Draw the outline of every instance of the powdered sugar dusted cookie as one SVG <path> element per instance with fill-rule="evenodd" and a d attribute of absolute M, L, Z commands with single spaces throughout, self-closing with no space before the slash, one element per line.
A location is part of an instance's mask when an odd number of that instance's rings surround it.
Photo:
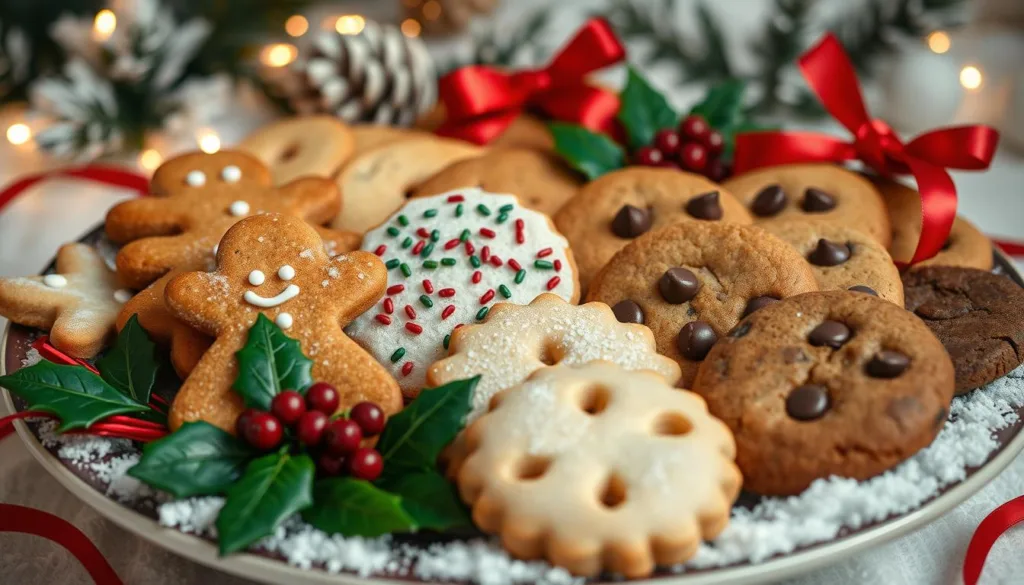
<path fill-rule="evenodd" d="M 134 293 L 120 287 L 116 274 L 108 267 L 99 253 L 86 244 L 72 243 L 61 246 L 56 259 L 56 273 L 39 276 L 0 279 L 0 314 L 18 324 L 50 330 L 50 342 L 60 350 L 78 358 L 89 358 L 97 354 L 113 333 L 115 319 L 123 304 L 131 298 Z"/>
<path fill-rule="evenodd" d="M 489 411 L 464 432 L 470 454 L 458 474 L 457 484 L 463 499 L 472 506 L 473 520 L 485 532 L 500 534 L 504 547 L 514 556 L 526 559 L 543 558 L 578 575 L 592 576 L 606 570 L 634 578 L 650 574 L 655 566 L 682 563 L 695 553 L 702 539 L 714 538 L 726 525 L 742 479 L 733 461 L 736 446 L 726 426 L 708 414 L 702 398 L 688 391 L 675 389 L 653 372 L 630 372 L 610 363 L 594 362 L 576 369 L 564 366 L 542 369 L 521 385 L 496 395 Z"/>
<path fill-rule="evenodd" d="M 365 235 L 362 248 L 380 255 L 388 269 L 388 286 L 385 298 L 347 327 L 347 332 L 395 374 L 406 396 L 415 396 L 424 385 L 428 366 L 446 355 L 450 335 L 457 325 L 482 322 L 493 304 L 500 302 L 525 304 L 547 291 L 573 303 L 579 299 L 577 272 L 567 243 L 543 214 L 523 208 L 514 196 L 490 194 L 478 189 L 467 189 L 411 200 L 383 225 Z"/>

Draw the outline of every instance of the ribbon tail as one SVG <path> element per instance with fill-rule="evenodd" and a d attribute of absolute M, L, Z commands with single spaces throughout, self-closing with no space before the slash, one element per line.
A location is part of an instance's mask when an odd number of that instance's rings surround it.
<path fill-rule="evenodd" d="M 1001 505 L 982 520 L 971 539 L 965 557 L 963 567 L 963 580 L 965 585 L 975 585 L 980 577 L 988 554 L 996 541 L 1000 536 L 1015 525 L 1024 521 L 1024 496 L 1020 496 Z"/>
<path fill-rule="evenodd" d="M 616 128 L 615 120 L 618 112 L 620 103 L 618 95 L 612 92 L 591 86 L 580 86 L 569 90 L 552 92 L 546 95 L 538 102 L 538 106 L 551 118 L 576 123 L 592 131 L 613 134 Z"/>
<path fill-rule="evenodd" d="M 827 33 L 818 43 L 799 58 L 798 65 L 804 77 L 821 102 L 831 115 L 852 133 L 856 134 L 859 128 L 870 121 L 863 99 L 862 93 L 854 67 L 839 40 L 831 33 Z"/>
<path fill-rule="evenodd" d="M 608 21 L 603 18 L 592 18 L 585 23 L 563 49 L 559 51 L 546 69 L 556 84 L 563 76 L 573 79 L 579 78 L 586 74 L 617 63 L 625 59 L 626 51 Z"/>
<path fill-rule="evenodd" d="M 781 132 L 769 131 L 738 134 L 736 138 L 734 170 L 737 175 L 760 167 L 809 162 L 839 162 L 856 158 L 856 153 L 852 145 L 832 136 L 809 132 Z"/>
<path fill-rule="evenodd" d="M 466 120 L 449 120 L 442 124 L 435 132 L 439 136 L 454 138 L 480 145 L 484 145 L 496 139 L 503 134 L 521 113 L 517 111 L 506 111 L 494 114 Z"/>
<path fill-rule="evenodd" d="M 991 127 L 974 125 L 943 128 L 931 131 L 918 136 L 906 145 L 906 153 L 943 167 L 967 170 L 983 170 L 988 168 L 998 145 L 1000 133 Z"/>
<path fill-rule="evenodd" d="M 956 217 L 957 199 L 955 184 L 949 174 L 943 168 L 913 157 L 908 157 L 905 162 L 916 181 L 920 196 L 921 214 L 921 235 L 910 264 L 915 264 L 931 258 L 941 250 L 950 232 Z"/>

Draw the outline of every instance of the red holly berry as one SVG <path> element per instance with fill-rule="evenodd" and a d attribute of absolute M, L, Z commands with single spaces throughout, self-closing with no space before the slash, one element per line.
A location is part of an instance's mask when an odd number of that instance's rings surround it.
<path fill-rule="evenodd" d="M 328 453 L 323 453 L 318 460 L 318 466 L 321 472 L 327 476 L 336 476 L 341 474 L 345 466 L 345 457 L 335 455 Z"/>
<path fill-rule="evenodd" d="M 245 420 L 244 437 L 247 443 L 261 450 L 270 450 L 280 444 L 283 434 L 283 427 L 278 419 L 269 413 L 261 411 L 255 411 Z"/>
<path fill-rule="evenodd" d="M 325 414 L 317 410 L 309 410 L 300 417 L 296 426 L 296 433 L 298 438 L 301 443 L 309 447 L 315 447 L 321 442 L 326 428 L 329 422 L 329 417 Z"/>
<path fill-rule="evenodd" d="M 236 436 L 244 440 L 249 421 L 253 415 L 259 412 L 257 409 L 251 408 L 247 408 L 240 414 L 236 420 L 236 427 L 235 425 Z"/>
<path fill-rule="evenodd" d="M 710 127 L 703 117 L 698 115 L 690 115 L 683 119 L 679 126 L 679 130 L 683 137 L 692 140 L 702 142 L 710 131 Z"/>
<path fill-rule="evenodd" d="M 336 389 L 330 384 L 323 382 L 316 382 L 307 389 L 306 396 L 307 404 L 310 410 L 316 410 L 328 415 L 333 415 L 338 407 L 340 398 Z"/>
<path fill-rule="evenodd" d="M 721 153 L 724 147 L 724 138 L 722 134 L 716 130 L 711 130 L 704 139 L 703 143 L 710 157 L 715 157 Z"/>
<path fill-rule="evenodd" d="M 682 141 L 678 133 L 672 129 L 662 129 L 655 134 L 653 145 L 662 153 L 664 157 L 670 157 L 676 154 L 681 147 Z"/>
<path fill-rule="evenodd" d="M 324 432 L 323 438 L 326 449 L 331 453 L 338 456 L 345 455 L 352 453 L 358 449 L 363 438 L 363 432 L 357 422 L 349 419 L 340 419 L 331 421 Z"/>
<path fill-rule="evenodd" d="M 365 447 L 359 449 L 347 459 L 347 465 L 349 473 L 357 479 L 372 481 L 379 477 L 383 470 L 383 461 L 381 455 L 374 449 Z"/>
<path fill-rule="evenodd" d="M 634 155 L 634 162 L 640 165 L 647 166 L 657 166 L 664 161 L 664 156 L 662 152 L 653 146 L 648 146 L 638 149 Z"/>
<path fill-rule="evenodd" d="M 291 426 L 296 424 L 299 419 L 306 411 L 306 405 L 303 396 L 299 393 L 293 390 L 287 390 L 273 397 L 271 404 L 271 413 L 275 415 L 284 425 Z"/>
<path fill-rule="evenodd" d="M 386 418 L 384 413 L 380 406 L 372 402 L 362 401 L 351 408 L 348 418 L 357 423 L 364 436 L 371 437 L 380 434 L 384 429 Z"/>
<path fill-rule="evenodd" d="M 713 181 L 720 182 L 731 176 L 731 166 L 719 158 L 715 158 L 709 162 L 705 171 L 706 176 Z"/>
<path fill-rule="evenodd" d="M 694 142 L 687 142 L 682 148 L 679 157 L 679 162 L 683 169 L 696 172 L 700 172 L 706 167 L 708 160 L 708 156 L 706 148 L 702 145 Z"/>

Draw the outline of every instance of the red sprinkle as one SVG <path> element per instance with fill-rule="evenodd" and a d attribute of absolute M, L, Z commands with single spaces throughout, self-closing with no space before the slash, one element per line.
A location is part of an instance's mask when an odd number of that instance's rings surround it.
<path fill-rule="evenodd" d="M 451 316 L 455 311 L 455 305 L 447 305 L 443 310 L 441 314 L 442 321 Z"/>
<path fill-rule="evenodd" d="M 465 250 L 467 255 L 471 255 L 475 253 L 475 248 L 472 243 L 468 240 L 464 243 Z"/>
<path fill-rule="evenodd" d="M 403 366 L 401 371 L 402 371 L 403 376 L 407 376 L 412 372 L 414 365 L 412 362 L 406 362 Z"/>
<path fill-rule="evenodd" d="M 525 243 L 525 236 L 524 231 L 525 227 L 525 223 L 521 218 L 515 220 L 516 234 L 516 240 L 519 245 Z"/>
<path fill-rule="evenodd" d="M 472 283 L 476 284 L 480 282 L 482 278 L 482 275 L 480 271 L 475 271 L 471 277 Z"/>
<path fill-rule="evenodd" d="M 392 314 L 394 310 L 394 301 L 390 298 L 385 298 L 383 302 L 383 308 L 387 314 Z"/>
<path fill-rule="evenodd" d="M 387 325 L 391 324 L 392 321 L 390 317 L 384 314 L 377 314 L 375 317 L 376 320 L 382 324 Z"/>
<path fill-rule="evenodd" d="M 414 246 L 411 251 L 412 255 L 418 255 L 422 250 L 426 244 L 424 240 L 419 240 Z"/>
<path fill-rule="evenodd" d="M 457 325 L 453 328 L 453 332 L 454 331 L 460 328 L 465 324 L 461 323 Z"/>
<path fill-rule="evenodd" d="M 407 315 L 410 319 L 415 319 L 417 315 L 414 309 L 411 305 L 405 305 L 404 310 Z"/>
<path fill-rule="evenodd" d="M 450 250 L 458 246 L 460 242 L 459 238 L 455 238 L 450 240 L 444 245 L 444 249 L 446 250 Z"/>
<path fill-rule="evenodd" d="M 507 263 L 511 269 L 517 272 L 522 269 L 522 266 L 513 258 L 514 259 L 509 259 Z"/>
<path fill-rule="evenodd" d="M 562 263 L 560 259 L 556 259 L 553 263 L 554 270 L 557 272 L 561 271 Z"/>
<path fill-rule="evenodd" d="M 489 246 L 485 246 L 482 247 L 480 255 L 482 262 L 488 262 L 490 255 L 490 251 Z"/>
<path fill-rule="evenodd" d="M 430 233 L 426 228 L 422 227 L 421 227 L 417 229 L 416 234 L 423 238 L 428 238 L 430 237 Z"/>
<path fill-rule="evenodd" d="M 390 286 L 386 290 L 387 295 L 394 295 L 403 292 L 405 288 L 403 284 L 398 284 Z"/>
<path fill-rule="evenodd" d="M 422 284 L 423 288 L 426 293 L 429 294 L 433 293 L 434 289 L 433 285 L 429 279 L 423 279 Z"/>
<path fill-rule="evenodd" d="M 447 198 L 447 202 L 452 203 L 464 202 L 464 197 L 461 195 L 452 195 Z"/>
<path fill-rule="evenodd" d="M 537 258 L 542 258 L 547 256 L 553 253 L 553 252 L 552 248 L 548 247 L 548 248 L 541 249 L 541 250 L 537 252 Z"/>
<path fill-rule="evenodd" d="M 548 280 L 546 287 L 548 291 L 552 290 L 557 287 L 560 282 L 560 278 L 556 276 Z"/>
<path fill-rule="evenodd" d="M 490 289 L 482 295 L 479 300 L 481 305 L 485 305 L 493 299 L 495 295 L 495 291 L 492 289 Z"/>
<path fill-rule="evenodd" d="M 483 236 L 489 238 L 494 238 L 497 234 L 492 230 L 488 228 L 480 228 L 479 232 L 481 236 Z"/>
<path fill-rule="evenodd" d="M 503 261 L 497 256 L 491 256 L 490 261 L 491 264 L 496 267 L 499 267 L 503 265 Z"/>
<path fill-rule="evenodd" d="M 423 332 L 423 328 L 419 324 L 411 322 L 405 323 L 405 328 L 412 333 L 418 335 Z"/>
<path fill-rule="evenodd" d="M 376 248 L 374 253 L 378 256 L 382 256 L 385 252 L 387 248 L 386 245 L 382 244 Z"/>
<path fill-rule="evenodd" d="M 447 298 L 448 297 L 455 296 L 456 292 L 455 288 L 444 288 L 439 291 L 439 296 Z"/>

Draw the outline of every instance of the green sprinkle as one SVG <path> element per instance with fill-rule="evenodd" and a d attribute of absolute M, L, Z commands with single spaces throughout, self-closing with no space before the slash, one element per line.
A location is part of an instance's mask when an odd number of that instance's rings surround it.
<path fill-rule="evenodd" d="M 535 268 L 548 270 L 549 269 L 553 269 L 553 265 L 551 261 L 541 260 L 537 259 L 539 260 L 535 260 L 534 265 Z"/>
<path fill-rule="evenodd" d="M 436 216 L 438 212 L 437 209 L 428 209 L 423 213 L 424 217 L 428 218 L 432 218 Z"/>
<path fill-rule="evenodd" d="M 428 243 L 422 250 L 420 254 L 422 258 L 427 258 L 431 254 L 434 249 L 434 243 Z"/>
<path fill-rule="evenodd" d="M 401 360 L 404 356 L 406 352 L 405 348 L 400 347 L 391 354 L 390 359 L 391 363 L 396 363 Z"/>
<path fill-rule="evenodd" d="M 469 229 L 464 229 L 461 233 L 459 238 L 461 242 L 465 242 L 469 237 L 471 233 Z"/>
<path fill-rule="evenodd" d="M 448 350 L 450 342 L 451 334 L 447 334 L 444 338 L 443 345 L 444 349 Z"/>
<path fill-rule="evenodd" d="M 387 261 L 385 264 L 386 268 L 390 270 L 395 268 L 399 266 L 400 264 L 400 260 L 396 258 L 397 259 L 392 259 Z"/>
<path fill-rule="evenodd" d="M 426 269 L 435 269 L 438 267 L 438 263 L 436 261 L 432 260 L 428 260 L 423 262 L 422 267 Z"/>
<path fill-rule="evenodd" d="M 400 269 L 402 273 L 405 277 L 407 277 L 411 276 L 412 272 L 410 267 L 405 263 L 401 263 L 400 265 Z"/>
<path fill-rule="evenodd" d="M 399 224 L 404 227 L 408 226 L 409 222 L 408 218 L 403 214 L 404 215 L 399 215 L 397 219 L 398 219 Z"/>
<path fill-rule="evenodd" d="M 476 314 L 475 318 L 479 321 L 479 320 L 483 320 L 485 318 L 489 311 L 489 307 L 484 306 Z"/>
<path fill-rule="evenodd" d="M 509 216 L 507 213 L 500 213 L 496 219 L 496 223 L 501 224 L 508 220 Z"/>
<path fill-rule="evenodd" d="M 471 255 L 469 258 L 470 263 L 474 268 L 478 268 L 481 266 L 481 262 L 479 258 L 475 255 Z"/>
<path fill-rule="evenodd" d="M 520 269 L 517 273 L 514 280 L 516 284 L 521 284 L 525 278 L 526 274 L 526 273 L 525 269 Z"/>
<path fill-rule="evenodd" d="M 444 258 L 441 260 L 441 264 L 445 266 L 453 266 L 457 263 L 456 259 L 452 258 Z"/>
<path fill-rule="evenodd" d="M 504 205 L 499 208 L 499 212 L 503 213 L 507 213 L 513 210 L 515 205 L 511 204 L 507 204 L 505 205 Z"/>
<path fill-rule="evenodd" d="M 386 229 L 387 234 L 393 237 L 398 236 L 400 232 L 400 230 L 393 226 L 391 226 Z"/>
<path fill-rule="evenodd" d="M 481 215 L 488 216 L 491 214 L 491 210 L 486 206 L 483 204 L 477 204 L 476 209 Z"/>
<path fill-rule="evenodd" d="M 440 239 L 440 234 L 439 230 L 435 229 L 431 231 L 430 237 L 431 241 L 436 242 Z"/>
<path fill-rule="evenodd" d="M 433 301 L 426 295 L 421 295 L 419 298 L 420 302 L 427 308 L 431 308 L 433 305 Z"/>
<path fill-rule="evenodd" d="M 463 214 L 463 210 L 464 208 L 462 203 L 460 203 L 456 206 L 455 215 L 457 217 L 461 217 Z"/>
<path fill-rule="evenodd" d="M 510 290 L 506 285 L 503 284 L 498 287 L 498 292 L 506 299 L 511 298 L 512 294 Z"/>
<path fill-rule="evenodd" d="M 401 244 L 402 249 L 409 248 L 413 243 L 413 239 L 410 237 L 406 237 Z"/>

